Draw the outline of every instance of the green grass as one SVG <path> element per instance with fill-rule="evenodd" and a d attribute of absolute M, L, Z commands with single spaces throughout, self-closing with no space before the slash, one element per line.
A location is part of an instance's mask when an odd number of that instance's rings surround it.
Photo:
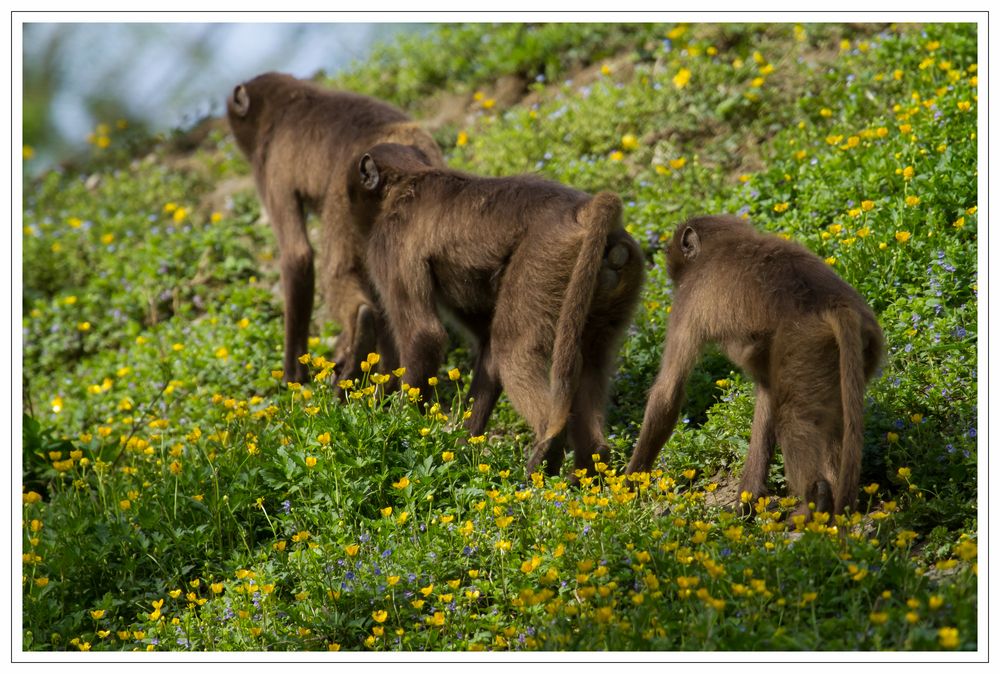
<path fill-rule="evenodd" d="M 300 389 L 280 385 L 281 315 L 274 241 L 249 190 L 218 214 L 201 204 L 220 181 L 249 172 L 230 138 L 216 131 L 189 159 L 173 156 L 169 145 L 114 127 L 89 165 L 48 173 L 24 186 L 22 647 L 26 650 L 252 650 L 357 649 L 924 650 L 977 648 L 977 174 L 976 26 L 611 25 L 450 26 L 382 49 L 334 83 L 387 98 L 429 117 L 437 91 L 474 93 L 509 72 L 534 82 L 530 102 L 500 109 L 482 96 L 472 119 L 438 132 L 453 167 L 493 175 L 533 171 L 589 191 L 616 189 L 626 203 L 626 223 L 649 257 L 644 299 L 622 350 L 609 417 L 613 458 L 600 481 L 585 477 L 580 488 L 523 474 L 529 429 L 503 401 L 485 437 L 464 442 L 461 397 L 470 377 L 467 349 L 457 348 L 420 401 L 367 377 L 348 390 L 346 404 L 321 375 L 336 327 L 318 315 L 310 347 L 316 382 Z M 650 474 L 628 481 L 619 476 L 634 443 L 648 388 L 659 366 L 671 297 L 662 244 L 683 217 L 712 212 L 745 213 L 760 227 L 804 242 L 865 296 L 879 315 L 890 348 L 884 370 L 868 388 L 863 485 L 858 513 L 839 521 L 799 525 L 764 509 L 751 521 L 734 520 L 722 507 L 744 460 L 753 407 L 751 382 L 715 352 L 707 354 L 689 383 L 684 418 Z M 780 458 L 771 473 L 773 493 L 785 497 Z"/>

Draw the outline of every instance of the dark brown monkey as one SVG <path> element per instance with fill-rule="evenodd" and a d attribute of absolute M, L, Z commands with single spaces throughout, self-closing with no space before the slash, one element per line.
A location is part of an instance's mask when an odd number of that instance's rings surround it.
<path fill-rule="evenodd" d="M 536 433 L 536 444 L 526 464 L 530 473 L 545 459 L 549 474 L 556 474 L 561 466 L 567 440 L 574 450 L 576 468 L 594 469 L 592 454 L 608 455 L 602 424 L 614 354 L 637 303 L 643 274 L 641 250 L 621 226 L 621 200 L 609 192 L 594 196 L 536 177 L 483 178 L 431 166 L 415 148 L 380 143 L 360 158 L 347 187 L 360 230 L 369 231 L 367 264 L 397 341 L 408 385 L 425 388 L 442 363 L 447 337 L 439 312 L 453 318 L 477 340 L 478 352 L 469 396 L 476 400 L 467 427 L 473 435 L 481 434 L 502 387 Z"/>
<path fill-rule="evenodd" d="M 884 353 L 884 337 L 875 317 L 861 296 L 822 260 L 799 244 L 755 231 L 746 221 L 726 215 L 695 218 L 677 228 L 667 252 L 668 271 L 676 286 L 661 369 L 651 391 L 642 426 L 627 472 L 648 471 L 676 424 L 686 380 L 706 342 L 716 342 L 726 355 L 756 381 L 756 403 L 748 454 L 739 487 L 755 499 L 766 494 L 767 469 L 776 443 L 781 445 L 789 491 L 804 499 L 797 513 L 808 514 L 809 501 L 820 511 L 839 513 L 854 505 L 858 488 L 863 437 L 863 399 L 866 383 L 873 375 Z"/>
<path fill-rule="evenodd" d="M 351 379 L 360 375 L 359 362 L 372 350 L 381 353 L 386 367 L 393 367 L 397 354 L 382 314 L 373 297 L 364 262 L 364 239 L 351 222 L 345 184 L 356 156 L 378 142 L 395 142 L 418 147 L 431 165 L 443 165 L 442 153 L 432 138 L 402 112 L 385 103 L 357 94 L 329 90 L 287 75 L 268 72 L 235 87 L 227 102 L 227 116 L 238 145 L 251 163 L 259 196 L 270 218 L 278 242 L 285 311 L 284 380 L 306 381 L 309 369 L 297 359 L 306 352 L 315 285 L 314 253 L 307 234 L 305 211 L 314 210 L 322 220 L 323 250 L 320 285 L 332 317 L 343 327 L 334 351 L 338 377 Z"/>

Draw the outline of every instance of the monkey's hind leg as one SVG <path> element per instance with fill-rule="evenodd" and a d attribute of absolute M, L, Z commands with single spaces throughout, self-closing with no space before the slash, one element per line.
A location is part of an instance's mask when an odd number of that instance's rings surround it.
<path fill-rule="evenodd" d="M 560 429 L 550 428 L 551 403 L 549 379 L 540 330 L 532 334 L 522 334 L 510 345 L 503 339 L 493 345 L 498 363 L 502 385 L 516 410 L 528 421 L 534 431 L 536 442 L 527 459 L 526 469 L 527 475 L 532 473 L 545 461 L 547 475 L 558 475 L 564 458 L 567 435 L 565 423 Z"/>
<path fill-rule="evenodd" d="M 567 434 L 568 430 L 565 426 L 556 436 L 537 441 L 526 463 L 526 474 L 530 475 L 536 471 L 544 461 L 546 475 L 554 476 L 560 473 L 565 456 Z"/>
<path fill-rule="evenodd" d="M 807 493 L 807 502 L 812 502 L 815 506 L 815 512 L 834 513 L 835 503 L 833 491 L 831 484 L 825 479 L 819 479 L 811 485 Z"/>

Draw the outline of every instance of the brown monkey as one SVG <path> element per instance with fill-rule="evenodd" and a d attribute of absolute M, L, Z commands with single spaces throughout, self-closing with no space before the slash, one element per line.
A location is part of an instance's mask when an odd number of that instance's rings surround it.
<path fill-rule="evenodd" d="M 651 391 L 639 438 L 626 472 L 648 471 L 675 426 L 686 380 L 706 342 L 716 342 L 726 355 L 756 381 L 756 403 L 747 458 L 739 488 L 755 498 L 766 494 L 767 469 L 776 443 L 781 445 L 789 491 L 804 499 L 798 512 L 807 515 L 810 500 L 819 511 L 839 513 L 854 505 L 859 481 L 863 435 L 863 398 L 865 386 L 881 362 L 885 339 L 873 313 L 858 292 L 836 275 L 824 261 L 797 243 L 760 233 L 739 217 L 711 216 L 692 219 L 678 228 L 667 251 L 668 272 L 675 284 L 673 306 L 661 369 Z"/>
<path fill-rule="evenodd" d="M 526 464 L 530 473 L 545 459 L 550 475 L 560 470 L 567 439 L 574 451 L 576 467 L 594 469 L 592 454 L 608 455 L 603 433 L 604 410 L 615 350 L 634 311 L 644 273 L 640 248 L 621 226 L 621 200 L 608 192 L 594 196 L 536 177 L 482 178 L 433 166 L 413 147 L 380 143 L 361 157 L 349 179 L 348 191 L 359 229 L 368 232 L 367 264 L 395 336 L 408 385 L 424 388 L 442 363 L 447 337 L 439 312 L 453 318 L 473 336 L 479 347 L 469 396 L 476 400 L 467 427 L 474 436 L 482 432 L 502 387 L 536 433 L 536 444 Z"/>
<path fill-rule="evenodd" d="M 306 381 L 309 369 L 297 359 L 307 351 L 308 329 L 312 311 L 315 284 L 314 253 L 307 235 L 305 216 L 307 209 L 316 212 L 322 220 L 323 253 L 320 283 L 333 318 L 343 327 L 335 347 L 338 377 L 351 379 L 360 375 L 359 361 L 372 351 L 380 352 L 387 367 L 393 367 L 397 352 L 373 295 L 364 264 L 364 239 L 352 224 L 344 185 L 355 158 L 374 143 L 395 142 L 416 146 L 432 165 L 443 165 L 442 153 L 432 138 L 402 112 L 385 103 L 358 94 L 334 91 L 283 74 L 266 73 L 235 87 L 227 102 L 227 116 L 238 146 L 251 162 L 259 196 L 270 218 L 278 242 L 285 311 L 284 380 Z"/>

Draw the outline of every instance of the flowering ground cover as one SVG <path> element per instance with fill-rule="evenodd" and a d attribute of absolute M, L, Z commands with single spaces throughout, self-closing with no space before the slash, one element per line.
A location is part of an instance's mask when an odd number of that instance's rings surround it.
<path fill-rule="evenodd" d="M 252 189 L 237 192 L 225 208 L 211 207 L 213 189 L 250 171 L 226 133 L 216 130 L 193 152 L 180 157 L 171 139 L 144 138 L 124 121 L 95 129 L 91 159 L 24 184 L 23 253 L 22 649 L 27 650 L 628 650 L 973 650 L 977 649 L 977 38 L 975 25 L 557 25 L 447 28 L 383 49 L 333 82 L 428 113 L 426 99 L 438 91 L 469 94 L 471 114 L 445 121 L 435 132 L 453 166 L 487 175 L 535 171 L 585 190 L 616 189 L 626 203 L 625 221 L 649 257 L 643 302 L 622 351 L 609 414 L 613 460 L 572 488 L 568 479 L 526 475 L 522 463 L 532 434 L 507 404 L 501 402 L 486 436 L 467 438 L 461 427 L 471 360 L 459 341 L 436 379 L 417 389 L 385 393 L 398 373 L 378 374 L 376 353 L 361 381 L 330 382 L 332 326 L 318 313 L 307 362 L 316 379 L 305 386 L 281 385 L 281 316 L 274 242 Z M 758 503 L 750 521 L 726 511 L 748 445 L 753 385 L 717 353 L 707 353 L 689 384 L 684 418 L 650 474 L 621 477 L 659 360 L 672 297 L 661 247 L 683 217 L 716 212 L 746 214 L 760 227 L 804 242 L 869 299 L 890 345 L 884 370 L 868 388 L 863 486 L 857 513 L 805 523 L 792 520 L 779 457 L 770 475 L 774 504 Z M 531 83 L 520 101 L 499 103 L 488 87 L 509 72 Z"/>

